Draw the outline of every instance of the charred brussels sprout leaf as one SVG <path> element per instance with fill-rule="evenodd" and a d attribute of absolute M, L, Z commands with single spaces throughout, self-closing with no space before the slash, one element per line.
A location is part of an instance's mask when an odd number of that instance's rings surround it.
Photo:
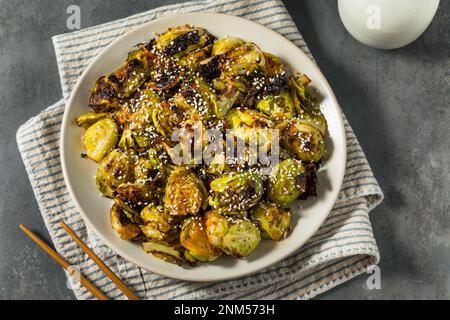
<path fill-rule="evenodd" d="M 202 209 L 206 208 L 207 202 L 207 194 L 206 189 L 202 181 L 191 171 L 181 167 L 177 167 L 171 174 L 168 179 L 165 191 L 164 204 L 166 210 L 169 214 L 178 216 L 195 215 Z"/>
<path fill-rule="evenodd" d="M 99 165 L 96 176 L 96 184 L 98 189 L 101 193 L 107 197 L 113 197 L 117 188 L 120 184 L 128 182 L 133 176 L 133 168 L 132 163 L 128 156 L 124 153 L 118 150 L 114 150 L 104 158 Z"/>
<path fill-rule="evenodd" d="M 213 56 L 224 54 L 236 48 L 244 45 L 245 41 L 239 38 L 235 37 L 227 37 L 216 40 L 214 43 L 211 54 Z"/>
<path fill-rule="evenodd" d="M 297 160 L 290 158 L 279 163 L 269 177 L 267 185 L 267 194 L 269 199 L 279 205 L 287 205 L 295 200 L 305 191 L 306 185 L 306 168 Z"/>
<path fill-rule="evenodd" d="M 261 201 L 251 210 L 250 215 L 250 219 L 260 228 L 261 234 L 263 238 L 269 238 L 278 241 L 283 239 L 287 237 L 290 231 L 291 220 L 291 216 L 289 210 L 280 207 L 275 204 L 265 202 Z"/>
<path fill-rule="evenodd" d="M 113 120 L 108 118 L 105 118 L 98 121 L 88 128 L 84 136 L 84 142 L 88 157 L 96 162 L 100 162 L 115 146 L 118 140 L 118 129 L 117 125 Z"/>
<path fill-rule="evenodd" d="M 206 228 L 203 217 L 192 217 L 185 220 L 182 227 L 180 236 L 180 240 L 183 247 L 188 250 L 191 256 L 200 261 L 213 261 L 222 255 L 222 251 L 209 243 L 206 231 Z"/>
<path fill-rule="evenodd" d="M 235 212 L 244 211 L 249 209 L 261 200 L 264 192 L 264 188 L 262 180 L 260 176 L 256 174 L 248 172 L 242 173 L 232 173 L 224 174 L 210 183 L 210 193 L 209 204 L 220 213 Z"/>
<path fill-rule="evenodd" d="M 171 28 L 166 32 L 159 36 L 156 42 L 156 48 L 167 55 L 175 57 L 180 57 L 195 50 L 206 46 L 212 43 L 213 39 L 212 35 L 202 28 L 195 28 L 187 25 L 182 27 Z"/>
<path fill-rule="evenodd" d="M 155 257 L 164 261 L 175 264 L 180 265 L 192 265 L 192 262 L 188 259 L 186 257 L 184 253 L 186 251 L 182 248 L 180 244 L 176 243 L 172 243 L 158 242 L 148 241 L 150 242 L 143 242 L 142 244 L 143 250 L 147 253 L 151 253 Z"/>
<path fill-rule="evenodd" d="M 226 58 L 229 63 L 227 64 L 229 67 L 224 71 L 233 75 L 246 76 L 257 71 L 262 70 L 265 64 L 265 58 L 263 53 L 255 44 L 251 43 L 247 43 L 230 51 L 226 54 Z"/>
<path fill-rule="evenodd" d="M 114 203 L 110 211 L 110 220 L 112 228 L 116 231 L 120 238 L 124 240 L 129 240 L 134 238 L 138 236 L 141 231 L 139 225 L 131 222 L 123 211 L 121 207 Z"/>
<path fill-rule="evenodd" d="M 216 247 L 219 248 L 229 255 L 240 258 L 250 255 L 258 246 L 261 240 L 260 232 L 259 231 L 255 224 L 248 220 L 235 218 L 228 218 L 213 211 L 206 213 L 205 219 L 206 229 L 208 239 L 211 244 Z"/>
<path fill-rule="evenodd" d="M 327 123 L 325 118 L 323 114 L 320 109 L 320 107 L 315 98 L 310 95 L 307 90 L 307 86 L 311 80 L 307 76 L 303 75 L 295 74 L 289 78 L 289 82 L 296 107 L 301 118 L 310 125 L 315 127 L 320 132 L 323 137 L 325 137 L 327 133 Z"/>

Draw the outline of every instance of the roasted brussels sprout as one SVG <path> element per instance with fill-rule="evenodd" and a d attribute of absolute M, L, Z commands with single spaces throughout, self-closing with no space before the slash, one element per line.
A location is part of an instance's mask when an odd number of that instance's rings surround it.
<path fill-rule="evenodd" d="M 136 162 L 134 168 L 134 177 L 136 182 L 141 183 L 146 183 L 158 181 L 164 181 L 166 174 L 163 165 L 156 155 L 155 157 L 151 156 L 150 157 L 142 156 Z M 150 148 L 149 153 L 153 154 L 154 150 Z"/>
<path fill-rule="evenodd" d="M 191 52 L 181 57 L 178 61 L 180 65 L 189 67 L 189 68 L 193 69 L 197 67 L 201 62 L 209 58 L 212 46 L 213 45 L 209 45 Z"/>
<path fill-rule="evenodd" d="M 118 186 L 116 190 L 116 198 L 126 205 L 129 210 L 135 212 L 139 212 L 146 206 L 151 203 L 157 203 L 160 201 L 164 191 L 162 181 L 151 181 L 153 182 L 141 183 L 123 183 Z"/>
<path fill-rule="evenodd" d="M 98 121 L 108 116 L 108 113 L 104 112 L 99 113 L 95 112 L 88 112 L 78 117 L 76 120 L 77 125 L 86 129 L 87 129 Z"/>
<path fill-rule="evenodd" d="M 267 184 L 267 197 L 273 202 L 280 205 L 286 205 L 297 199 L 306 189 L 306 169 L 301 162 L 295 159 L 290 158 L 280 162 L 270 175 Z"/>
<path fill-rule="evenodd" d="M 235 37 L 227 37 L 216 40 L 212 48 L 211 55 L 214 56 L 227 53 L 228 52 L 236 48 L 244 45 L 245 41 L 239 38 Z"/>
<path fill-rule="evenodd" d="M 210 210 L 205 216 L 205 221 L 207 236 L 210 243 L 214 246 L 222 250 L 229 255 L 241 258 L 248 256 L 257 248 L 261 240 L 260 232 L 259 231 L 255 224 L 248 220 L 235 218 L 229 218 Z"/>
<path fill-rule="evenodd" d="M 244 211 L 249 209 L 261 200 L 264 192 L 264 188 L 262 178 L 257 174 L 248 172 L 238 173 L 233 172 L 221 175 L 210 183 L 210 193 L 209 204 L 220 213 L 235 212 Z"/>
<path fill-rule="evenodd" d="M 188 25 L 174 28 L 169 28 L 169 30 L 159 36 L 156 42 L 156 48 L 161 51 L 170 56 L 176 57 L 176 58 L 200 48 L 204 47 L 212 43 L 213 39 L 212 35 L 202 28 L 195 28 Z"/>
<path fill-rule="evenodd" d="M 252 139 L 256 141 L 262 150 L 267 151 L 271 149 L 272 135 L 271 130 L 261 130 L 264 129 L 271 129 L 274 123 L 265 115 L 255 110 L 251 109 L 235 108 L 230 111 L 227 116 L 228 125 L 232 130 L 235 137 L 241 139 L 247 143 Z"/>
<path fill-rule="evenodd" d="M 285 209 L 275 204 L 262 201 L 250 210 L 250 219 L 259 227 L 261 234 L 262 238 L 269 238 L 278 241 L 283 239 L 287 237 L 290 231 L 291 217 L 289 209 Z"/>
<path fill-rule="evenodd" d="M 305 75 L 295 74 L 289 78 L 289 82 L 294 99 L 294 103 L 296 104 L 298 112 L 303 121 L 315 127 L 318 131 L 319 130 L 322 136 L 325 137 L 327 132 L 327 123 L 325 118 L 323 114 L 320 109 L 320 107 L 316 100 L 308 94 L 307 89 L 306 89 L 311 80 Z"/>
<path fill-rule="evenodd" d="M 219 249 L 213 246 L 209 243 L 206 231 L 206 228 L 203 217 L 194 216 L 196 217 L 191 217 L 185 220 L 182 227 L 180 237 L 180 241 L 182 246 L 188 250 L 191 256 L 200 261 L 213 261 L 222 255 L 222 250 Z"/>
<path fill-rule="evenodd" d="M 226 58 L 228 62 L 225 65 L 225 72 L 234 75 L 243 76 L 247 76 L 255 72 L 259 71 L 263 69 L 265 64 L 265 57 L 263 53 L 255 44 L 251 43 L 247 43 L 230 51 L 226 54 Z"/>
<path fill-rule="evenodd" d="M 124 153 L 117 149 L 111 152 L 103 159 L 99 165 L 96 176 L 96 184 L 98 189 L 104 196 L 109 197 L 113 197 L 117 188 L 120 184 L 125 183 L 131 180 L 133 176 L 133 166 L 131 161 L 129 157 Z"/>
<path fill-rule="evenodd" d="M 125 110 L 121 113 L 117 113 L 115 117 L 125 117 L 125 120 L 120 120 L 121 123 L 125 125 L 121 138 L 119 141 L 119 147 L 124 148 L 131 148 L 137 145 L 139 148 L 146 148 L 150 146 L 150 141 L 156 134 L 156 130 L 152 122 L 152 111 L 161 102 L 159 97 L 152 89 L 142 89 L 133 101 L 133 105 Z"/>
<path fill-rule="evenodd" d="M 123 97 L 127 98 L 132 96 L 137 90 L 147 79 L 150 75 L 150 72 L 154 65 L 157 58 L 157 56 L 149 50 L 148 45 L 144 45 L 139 48 L 129 53 L 128 58 L 124 65 L 115 72 L 115 74 L 119 80 L 120 83 L 119 98 Z"/>
<path fill-rule="evenodd" d="M 118 140 L 118 128 L 116 123 L 111 118 L 105 118 L 98 121 L 88 128 L 84 136 L 84 144 L 87 152 L 87 156 L 94 161 L 99 162 L 113 149 L 116 144 Z"/>
<path fill-rule="evenodd" d="M 201 209 L 205 209 L 207 205 L 207 191 L 202 181 L 190 170 L 186 169 L 183 167 L 177 167 L 171 174 L 168 179 L 165 191 L 164 206 L 167 212 L 172 215 L 183 216 L 197 214 Z"/>
<path fill-rule="evenodd" d="M 285 68 L 280 58 L 272 54 L 265 52 L 264 53 L 265 61 L 265 65 L 264 67 L 266 75 L 272 76 L 281 74 L 281 73 L 285 72 Z"/>
<path fill-rule="evenodd" d="M 174 96 L 174 101 L 176 105 L 189 110 L 194 110 L 203 118 L 207 120 L 214 116 L 218 114 L 218 103 L 217 98 L 215 94 L 211 89 L 209 85 L 202 79 L 195 76 L 191 81 L 186 84 L 179 94 Z"/>
<path fill-rule="evenodd" d="M 305 162 L 317 162 L 322 159 L 324 152 L 324 139 L 319 130 L 314 126 L 301 120 L 295 119 L 290 121 L 284 129 L 281 135 L 281 142 L 285 148 L 293 154 L 297 158 Z"/>
<path fill-rule="evenodd" d="M 112 228 L 117 232 L 121 239 L 125 240 L 129 240 L 134 238 L 138 236 L 141 231 L 139 225 L 131 222 L 118 204 L 113 204 L 113 205 L 110 211 L 110 220 Z"/>
<path fill-rule="evenodd" d="M 176 234 L 176 222 L 173 216 L 171 216 L 165 212 L 163 206 L 159 206 L 152 204 L 148 204 L 142 211 L 140 215 L 141 219 L 144 222 L 140 226 L 143 234 L 150 240 L 159 242 L 162 241 L 168 241 L 172 240 Z"/>
<path fill-rule="evenodd" d="M 110 75 L 101 77 L 96 81 L 95 86 L 91 89 L 89 99 L 89 107 L 96 112 L 107 112 L 118 108 L 118 96 L 120 84 L 119 80 L 116 75 L 112 74 Z"/>
<path fill-rule="evenodd" d="M 170 138 L 175 130 L 181 128 L 183 122 L 190 118 L 193 112 L 192 108 L 188 105 L 183 105 L 171 103 L 164 102 L 153 109 L 152 114 L 152 119 L 157 131 L 164 137 Z"/>
<path fill-rule="evenodd" d="M 295 116 L 296 112 L 294 103 L 290 93 L 285 91 L 276 96 L 270 95 L 264 97 L 257 102 L 256 107 L 257 109 L 268 116 L 275 121 L 281 121 L 291 119 Z"/>
<path fill-rule="evenodd" d="M 251 109 L 235 108 L 230 111 L 227 116 L 228 123 L 232 129 L 242 128 L 255 129 L 260 129 L 271 128 L 273 125 L 272 121 L 266 116 L 263 114 Z"/>

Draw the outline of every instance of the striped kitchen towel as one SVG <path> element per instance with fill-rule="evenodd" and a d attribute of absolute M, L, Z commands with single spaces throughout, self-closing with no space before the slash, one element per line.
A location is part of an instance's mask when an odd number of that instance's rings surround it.
<path fill-rule="evenodd" d="M 77 246 L 62 229 L 57 222 L 65 220 L 140 297 L 149 299 L 307 299 L 324 292 L 364 272 L 379 261 L 379 254 L 369 218 L 369 212 L 382 201 L 383 195 L 364 154 L 349 124 L 345 121 L 348 152 L 346 175 L 339 197 L 331 213 L 319 230 L 300 251 L 283 261 L 245 278 L 218 283 L 191 283 L 167 278 L 142 269 L 116 255 L 86 228 L 69 195 L 64 183 L 59 156 L 59 137 L 65 102 L 79 76 L 92 59 L 109 43 L 124 33 L 141 24 L 163 16 L 189 12 L 219 12 L 241 16 L 262 24 L 280 33 L 310 55 L 307 47 L 295 24 L 280 0 L 202 0 L 167 6 L 145 12 L 117 21 L 59 36 L 53 38 L 64 96 L 63 100 L 50 107 L 20 127 L 17 134 L 17 142 L 41 212 L 55 247 L 59 253 L 111 298 L 124 299 L 123 295 L 97 267 Z M 69 281 L 77 299 L 92 299 L 91 294 L 74 279 Z"/>

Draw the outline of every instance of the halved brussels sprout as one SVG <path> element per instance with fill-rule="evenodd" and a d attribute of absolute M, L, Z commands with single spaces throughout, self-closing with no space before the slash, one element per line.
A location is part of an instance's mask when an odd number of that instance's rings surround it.
<path fill-rule="evenodd" d="M 290 158 L 280 162 L 270 175 L 267 184 L 267 195 L 270 200 L 279 205 L 286 205 L 297 199 L 306 189 L 306 169 L 301 162 L 295 159 Z"/>
<path fill-rule="evenodd" d="M 280 207 L 275 204 L 262 201 L 250 210 L 250 219 L 259 227 L 261 234 L 262 238 L 269 238 L 278 241 L 283 239 L 287 237 L 290 231 L 291 220 L 291 216 L 289 210 Z"/>
<path fill-rule="evenodd" d="M 168 179 L 166 186 L 164 200 L 164 206 L 167 212 L 172 215 L 184 216 L 197 214 L 201 209 L 205 209 L 207 205 L 207 194 L 206 189 L 202 181 L 191 171 L 182 167 L 177 167 L 171 174 Z"/>
<path fill-rule="evenodd" d="M 179 165 L 183 165 L 190 167 L 195 165 L 202 164 L 202 154 L 207 142 L 207 131 L 199 116 L 195 115 L 183 122 L 180 130 L 175 133 L 170 144 L 164 144 L 166 150 L 174 164 Z"/>
<path fill-rule="evenodd" d="M 245 128 L 254 129 L 258 129 L 271 128 L 273 125 L 272 121 L 265 115 L 255 110 L 249 109 L 239 108 L 235 108 L 228 113 L 227 118 L 229 125 L 232 129 Z"/>
<path fill-rule="evenodd" d="M 258 175 L 254 173 L 246 172 L 241 173 L 233 172 L 231 173 L 224 174 L 214 180 L 210 184 L 210 193 L 209 204 L 220 213 L 235 212 L 248 210 L 261 200 L 264 192 L 264 188 L 262 178 Z"/>
<path fill-rule="evenodd" d="M 279 121 L 291 119 L 295 116 L 296 112 L 295 106 L 292 98 L 289 92 L 284 91 L 279 94 L 274 96 L 270 95 L 264 97 L 256 103 L 256 108 L 265 114 L 275 121 Z"/>
<path fill-rule="evenodd" d="M 175 264 L 180 265 L 186 265 L 184 264 L 192 265 L 192 261 L 189 259 L 187 259 L 184 253 L 186 251 L 180 245 L 176 243 L 172 243 L 158 242 L 148 241 L 150 242 L 143 242 L 142 244 L 143 250 L 147 253 L 151 253 L 155 257 L 164 261 Z"/>
<path fill-rule="evenodd" d="M 255 44 L 251 43 L 247 43 L 230 51 L 226 54 L 226 58 L 229 63 L 225 63 L 225 72 L 235 75 L 243 76 L 247 76 L 256 71 L 263 69 L 265 64 L 265 57 L 262 51 Z"/>
<path fill-rule="evenodd" d="M 192 108 L 188 105 L 183 105 L 171 103 L 164 102 L 159 105 L 153 109 L 152 114 L 152 119 L 157 131 L 165 138 L 170 138 L 175 130 L 181 128 L 182 124 L 185 120 L 189 119 L 193 112 Z"/>
<path fill-rule="evenodd" d="M 235 37 L 228 36 L 217 40 L 214 42 L 211 54 L 213 56 L 224 54 L 232 50 L 245 44 L 245 41 L 239 38 Z"/>
<path fill-rule="evenodd" d="M 195 50 L 211 44 L 213 40 L 213 36 L 204 29 L 202 28 L 195 28 L 188 25 L 172 28 L 160 35 L 156 41 L 156 48 L 161 51 L 170 56 L 179 57 Z"/>
<path fill-rule="evenodd" d="M 150 204 L 141 211 L 140 217 L 143 222 L 140 227 L 144 235 L 149 239 L 153 241 L 167 241 L 172 240 L 176 232 L 176 228 L 175 224 L 174 217 L 166 213 L 163 206 L 159 206 L 152 204 Z"/>
<path fill-rule="evenodd" d="M 324 152 L 324 140 L 322 134 L 316 127 L 297 119 L 294 119 L 287 124 L 286 128 L 282 131 L 281 141 L 285 148 L 299 159 L 305 162 L 317 162 L 322 159 Z"/>
<path fill-rule="evenodd" d="M 311 80 L 305 75 L 295 74 L 289 78 L 289 82 L 296 107 L 300 116 L 304 121 L 313 126 L 318 130 L 319 130 L 322 136 L 325 137 L 327 133 L 327 123 L 325 118 L 323 114 L 320 109 L 320 107 L 316 100 L 308 94 L 307 89 L 306 89 Z"/>
<path fill-rule="evenodd" d="M 87 129 L 98 121 L 108 116 L 108 113 L 103 112 L 99 113 L 95 112 L 88 112 L 78 117 L 76 120 L 77 125 L 86 129 Z"/>
<path fill-rule="evenodd" d="M 212 45 L 209 45 L 191 52 L 183 56 L 179 59 L 178 63 L 183 66 L 186 66 L 192 69 L 196 68 L 201 62 L 209 58 L 210 53 L 211 51 Z"/>
<path fill-rule="evenodd" d="M 151 181 L 153 182 L 141 183 L 123 183 L 118 186 L 116 190 L 116 199 L 118 199 L 134 212 L 140 212 L 143 208 L 151 203 L 156 203 L 160 201 L 162 197 L 163 191 L 163 185 L 162 181 Z"/>
<path fill-rule="evenodd" d="M 96 175 L 96 184 L 98 189 L 101 193 L 107 197 L 113 197 L 117 188 L 120 184 L 125 183 L 131 180 L 133 176 L 133 166 L 131 161 L 129 157 L 124 153 L 117 149 L 111 152 L 103 159 L 99 165 Z"/>
<path fill-rule="evenodd" d="M 194 257 L 197 260 L 206 262 L 207 261 L 213 261 L 222 255 L 222 251 L 209 243 L 206 231 L 206 228 L 203 217 L 194 216 L 196 217 L 191 217 L 185 220 L 182 227 L 181 231 L 180 238 L 181 245 L 189 251 L 190 255 Z"/>
<path fill-rule="evenodd" d="M 231 218 L 221 215 L 216 212 L 210 211 L 205 216 L 206 231 L 209 242 L 214 246 L 222 250 L 229 255 L 240 258 L 248 256 L 256 249 L 260 242 L 261 238 L 259 230 L 254 223 L 248 220 L 235 218 Z"/>
<path fill-rule="evenodd" d="M 110 220 L 112 228 L 117 232 L 121 239 L 125 240 L 129 240 L 134 238 L 138 236 L 141 231 L 139 225 L 131 222 L 127 217 L 120 206 L 114 203 L 110 211 Z"/>
<path fill-rule="evenodd" d="M 177 106 L 181 106 L 184 108 L 195 110 L 200 116 L 206 120 L 210 119 L 212 117 L 218 113 L 218 105 L 217 98 L 215 94 L 211 89 L 209 85 L 202 78 L 195 77 L 186 84 L 179 94 L 174 96 L 174 101 Z"/>
<path fill-rule="evenodd" d="M 124 97 L 126 98 L 131 97 L 146 80 L 149 76 L 157 57 L 149 48 L 150 44 L 146 45 L 143 45 L 137 49 L 129 53 L 127 60 L 112 76 L 116 78 L 119 84 L 118 97 L 120 98 Z"/>
<path fill-rule="evenodd" d="M 131 148 L 137 146 L 144 148 L 149 147 L 150 141 L 156 134 L 156 130 L 152 123 L 152 111 L 161 102 L 159 97 L 152 89 L 142 89 L 133 101 L 133 105 L 122 113 L 116 113 L 116 117 L 125 117 L 125 121 L 121 120 L 125 125 L 121 138 L 119 141 L 119 147 L 124 148 Z"/>
<path fill-rule="evenodd" d="M 134 169 L 134 177 L 136 182 L 141 183 L 145 183 L 157 181 L 164 181 L 165 177 L 165 174 L 163 166 L 159 159 L 156 156 L 155 158 L 142 156 L 136 161 Z M 154 153 L 153 148 L 148 152 Z"/>
<path fill-rule="evenodd" d="M 272 54 L 265 52 L 264 51 L 265 63 L 264 69 L 265 68 L 266 75 L 271 76 L 278 75 L 284 72 L 285 71 L 285 67 L 279 57 L 276 56 Z"/>
<path fill-rule="evenodd" d="M 112 74 L 110 75 L 101 77 L 96 81 L 95 86 L 91 89 L 89 99 L 89 107 L 96 112 L 107 112 L 118 108 L 118 97 L 120 86 L 120 82 L 116 75 Z"/>
<path fill-rule="evenodd" d="M 105 118 L 98 121 L 88 128 L 84 136 L 84 144 L 87 151 L 87 156 L 94 161 L 99 162 L 113 149 L 116 144 L 118 140 L 118 127 L 114 120 L 109 118 Z"/>
<path fill-rule="evenodd" d="M 156 42 L 152 39 L 147 43 L 140 44 L 135 47 L 135 49 L 129 52 L 127 58 L 127 62 L 135 60 L 142 62 L 144 68 L 147 69 L 151 69 L 153 66 L 157 57 L 152 51 L 152 49 L 155 43 Z"/>
<path fill-rule="evenodd" d="M 231 129 L 234 136 L 248 143 L 252 139 L 256 141 L 262 150 L 268 151 L 271 149 L 272 135 L 271 130 L 260 130 L 263 129 L 271 129 L 274 123 L 265 115 L 255 110 L 251 109 L 236 108 L 229 111 L 227 118 L 227 122 L 230 129 Z"/>

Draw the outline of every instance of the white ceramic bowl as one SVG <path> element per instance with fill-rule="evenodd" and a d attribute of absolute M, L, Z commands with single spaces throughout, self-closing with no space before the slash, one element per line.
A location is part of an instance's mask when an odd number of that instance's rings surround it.
<path fill-rule="evenodd" d="M 107 245 L 124 258 L 150 271 L 173 278 L 194 281 L 216 281 L 240 277 L 254 272 L 273 264 L 294 253 L 316 232 L 331 210 L 337 198 L 343 179 L 346 160 L 346 146 L 345 133 L 340 109 L 333 93 L 325 78 L 318 68 L 306 55 L 287 39 L 265 27 L 245 19 L 221 14 L 200 13 L 172 16 L 147 23 L 122 36 L 106 48 L 87 68 L 79 79 L 67 104 L 63 120 L 61 138 L 61 157 L 63 170 L 67 187 L 85 222 Z M 88 111 L 88 98 L 90 89 L 99 77 L 116 69 L 123 63 L 129 50 L 136 44 L 148 40 L 156 33 L 164 32 L 168 27 L 189 24 L 204 27 L 217 37 L 232 35 L 254 42 L 263 49 L 280 57 L 295 69 L 307 74 L 312 80 L 312 85 L 318 89 L 323 97 L 322 108 L 329 125 L 329 137 L 326 142 L 330 157 L 318 174 L 319 180 L 319 194 L 316 198 L 293 205 L 293 232 L 287 239 L 280 242 L 263 241 L 255 252 L 244 261 L 229 257 L 224 257 L 212 263 L 203 263 L 192 269 L 187 269 L 161 261 L 144 252 L 140 245 L 119 239 L 110 226 L 109 215 L 111 200 L 101 197 L 96 188 L 94 178 L 96 172 L 97 164 L 79 156 L 83 152 L 82 137 L 85 131 L 74 124 L 73 118 Z"/>
<path fill-rule="evenodd" d="M 382 49 L 393 49 L 402 47 L 414 41 L 424 32 L 431 22 L 439 6 L 439 0 L 338 0 L 338 7 L 340 16 L 343 23 L 348 32 L 357 40 L 371 47 Z"/>

